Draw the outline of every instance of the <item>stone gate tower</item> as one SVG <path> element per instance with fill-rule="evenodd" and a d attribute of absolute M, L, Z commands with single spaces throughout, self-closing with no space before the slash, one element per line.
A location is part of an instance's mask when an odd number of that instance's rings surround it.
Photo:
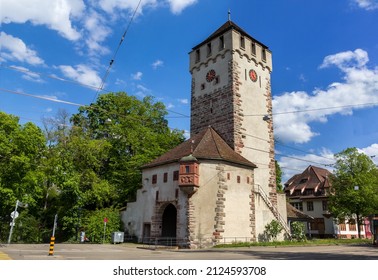
<path fill-rule="evenodd" d="M 268 47 L 251 36 L 233 22 L 229 20 L 205 40 L 193 48 L 190 54 L 190 72 L 192 76 L 191 95 L 191 136 L 208 126 L 213 126 L 232 148 L 244 157 L 258 166 L 255 170 L 254 183 L 255 188 L 261 188 L 268 195 L 271 202 L 276 205 L 276 193 L 273 126 L 272 121 L 272 102 L 270 76 L 272 69 L 272 55 Z"/>

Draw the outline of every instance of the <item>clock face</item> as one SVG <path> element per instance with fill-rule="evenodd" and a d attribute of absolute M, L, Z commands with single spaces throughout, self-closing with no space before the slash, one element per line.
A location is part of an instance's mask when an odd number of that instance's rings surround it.
<path fill-rule="evenodd" d="M 256 82 L 258 77 L 256 71 L 252 69 L 249 71 L 249 76 L 252 81 L 255 82 Z"/>
<path fill-rule="evenodd" d="M 206 75 L 206 81 L 209 82 L 213 81 L 215 79 L 216 75 L 216 74 L 215 70 L 212 69 L 208 71 Z"/>

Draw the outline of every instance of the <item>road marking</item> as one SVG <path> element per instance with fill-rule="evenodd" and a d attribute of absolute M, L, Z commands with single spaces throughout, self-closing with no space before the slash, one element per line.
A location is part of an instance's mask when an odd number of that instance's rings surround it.
<path fill-rule="evenodd" d="M 6 254 L 0 251 L 0 260 L 11 260 L 11 258 Z"/>

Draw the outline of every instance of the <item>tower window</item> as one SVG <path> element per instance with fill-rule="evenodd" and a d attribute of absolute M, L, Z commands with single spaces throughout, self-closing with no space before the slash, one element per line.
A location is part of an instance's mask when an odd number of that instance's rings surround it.
<path fill-rule="evenodd" d="M 246 37 L 242 36 L 240 38 L 240 47 L 243 49 L 245 49 L 245 38 Z"/>
<path fill-rule="evenodd" d="M 251 49 L 253 55 L 256 55 L 256 43 L 254 42 L 252 42 Z"/>
<path fill-rule="evenodd" d="M 154 174 L 152 177 L 152 184 L 156 184 L 157 182 L 157 174 Z"/>
<path fill-rule="evenodd" d="M 168 173 L 164 173 L 163 181 L 166 182 L 168 181 Z"/>
<path fill-rule="evenodd" d="M 173 181 L 178 181 L 179 177 L 179 171 L 174 171 L 173 174 Z"/>
<path fill-rule="evenodd" d="M 219 50 L 223 50 L 225 48 L 224 37 L 222 36 L 220 37 L 219 38 Z"/>
<path fill-rule="evenodd" d="M 220 77 L 218 76 L 216 76 L 214 80 L 214 84 L 219 84 L 220 80 Z"/>
<path fill-rule="evenodd" d="M 266 61 L 266 49 L 263 48 L 262 51 L 262 60 L 265 61 Z"/>
<path fill-rule="evenodd" d="M 201 86 L 201 90 L 204 90 L 205 88 L 205 83 L 202 83 Z"/>
<path fill-rule="evenodd" d="M 211 43 L 208 43 L 207 46 L 207 56 L 211 56 L 212 52 L 212 48 Z"/>
<path fill-rule="evenodd" d="M 190 166 L 185 166 L 185 173 L 190 173 Z"/>
<path fill-rule="evenodd" d="M 199 62 L 200 60 L 200 49 L 197 49 L 195 54 L 196 56 L 196 60 L 194 61 Z"/>
<path fill-rule="evenodd" d="M 241 179 L 240 180 L 240 176 L 237 176 L 237 183 L 240 183 Z"/>

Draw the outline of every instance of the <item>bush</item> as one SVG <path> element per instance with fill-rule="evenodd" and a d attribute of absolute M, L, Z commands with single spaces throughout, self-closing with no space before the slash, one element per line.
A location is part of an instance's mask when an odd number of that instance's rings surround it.
<path fill-rule="evenodd" d="M 276 241 L 278 234 L 280 234 L 283 229 L 282 225 L 276 220 L 272 220 L 270 223 L 265 226 L 265 233 L 268 237 L 268 241 L 269 240 L 273 239 L 273 241 Z"/>
<path fill-rule="evenodd" d="M 306 240 L 305 231 L 305 224 L 301 222 L 292 222 L 291 225 L 291 230 L 292 238 L 297 241 L 304 241 Z"/>

